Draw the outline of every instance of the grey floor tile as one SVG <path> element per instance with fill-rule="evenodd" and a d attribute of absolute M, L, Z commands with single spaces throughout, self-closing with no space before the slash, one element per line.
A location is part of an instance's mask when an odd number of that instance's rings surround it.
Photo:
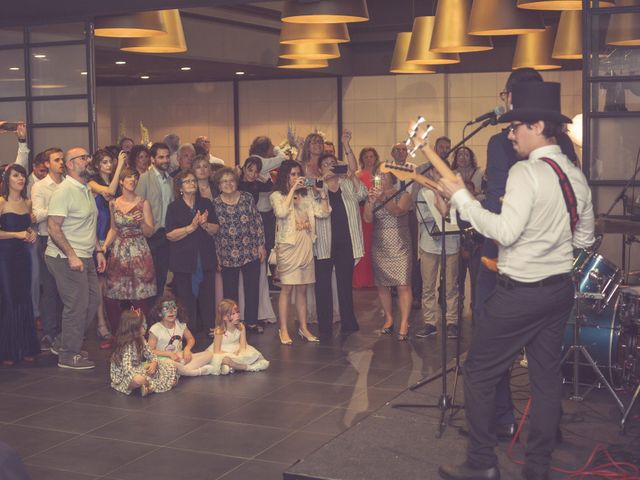
<path fill-rule="evenodd" d="M 338 406 L 348 401 L 354 396 L 362 393 L 352 386 L 340 385 L 335 385 L 301 381 L 296 381 L 264 397 L 268 400 L 331 406 Z"/>
<path fill-rule="evenodd" d="M 110 408 L 103 406 L 97 406 L 70 402 L 61 404 L 50 409 L 21 419 L 16 423 L 23 425 L 74 433 L 84 433 L 104 425 L 127 415 L 127 411 Z"/>
<path fill-rule="evenodd" d="M 89 372 L 85 372 L 86 378 L 77 378 L 49 377 L 37 382 L 32 383 L 16 389 L 13 393 L 39 398 L 46 398 L 52 400 L 68 401 L 100 390 L 103 386 L 104 382 L 91 377 Z"/>
<path fill-rule="evenodd" d="M 32 465 L 27 465 L 26 467 L 28 472 L 31 477 L 31 480 L 95 480 L 99 478 L 98 476 L 87 475 L 69 471 L 56 470 L 54 469 Z"/>
<path fill-rule="evenodd" d="M 46 399 L 46 397 L 42 398 L 37 398 L 25 397 L 16 395 L 0 394 L 0 421 L 5 422 L 13 422 L 19 419 L 50 408 L 61 402 Z"/>
<path fill-rule="evenodd" d="M 285 463 L 278 463 L 255 460 L 247 461 L 235 469 L 221 477 L 219 480 L 282 480 L 283 473 L 289 465 Z"/>
<path fill-rule="evenodd" d="M 222 418 L 222 420 L 246 424 L 268 426 L 289 429 L 297 429 L 307 424 L 325 414 L 331 409 L 331 407 L 290 403 L 284 403 L 275 401 L 261 400 L 257 400 L 235 410 Z"/>
<path fill-rule="evenodd" d="M 14 424 L 0 424 L 0 440 L 6 443 L 11 447 L 16 450 L 23 459 L 27 457 L 41 452 L 74 438 L 75 434 L 56 431 L 39 429 L 22 426 Z"/>
<path fill-rule="evenodd" d="M 305 457 L 332 439 L 334 435 L 330 435 L 308 432 L 296 432 L 258 456 L 257 458 L 263 460 L 267 460 L 285 463 L 293 463 Z"/>

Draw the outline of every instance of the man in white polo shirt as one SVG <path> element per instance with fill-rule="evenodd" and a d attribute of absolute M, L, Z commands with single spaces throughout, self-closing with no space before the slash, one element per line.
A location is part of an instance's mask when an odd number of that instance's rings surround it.
<path fill-rule="evenodd" d="M 97 242 L 96 228 L 97 216 L 97 208 L 92 194 L 87 184 L 90 174 L 87 167 L 92 158 L 82 147 L 73 147 L 65 153 L 66 178 L 52 193 L 48 211 L 48 228 L 49 238 L 45 255 L 46 264 L 54 278 L 63 304 L 62 326 L 59 342 L 55 347 L 58 357 L 58 366 L 63 368 L 78 369 L 92 369 L 96 366 L 81 350 L 85 331 L 87 326 L 95 316 L 100 303 L 99 297 L 100 293 L 95 265 L 92 257 L 95 249 L 97 253 L 98 272 L 104 271 L 106 264 L 104 253 Z"/>

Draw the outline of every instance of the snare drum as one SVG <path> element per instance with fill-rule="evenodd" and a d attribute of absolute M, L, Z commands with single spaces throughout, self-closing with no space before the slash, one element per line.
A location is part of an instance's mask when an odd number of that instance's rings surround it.
<path fill-rule="evenodd" d="M 626 326 L 632 326 L 634 325 L 640 327 L 640 287 L 632 287 L 627 286 L 620 288 L 619 314 L 622 324 Z"/>
<path fill-rule="evenodd" d="M 584 306 L 589 307 L 585 310 L 593 310 L 597 312 L 603 312 L 617 293 L 621 280 L 621 269 L 597 253 L 592 253 L 583 263 L 581 267 L 573 273 L 576 281 L 576 287 L 579 293 L 587 296 L 592 295 L 597 298 L 583 300 Z M 580 305 L 584 312 L 584 307 Z"/>
<path fill-rule="evenodd" d="M 607 380 L 615 388 L 621 385 L 621 373 L 618 361 L 619 350 L 618 346 L 621 328 L 619 319 L 617 314 L 618 308 L 617 302 L 607 306 L 600 312 L 586 311 L 580 300 L 580 310 L 583 315 L 582 324 L 579 328 L 580 343 L 585 347 Z M 579 373 L 580 383 L 593 384 L 597 379 L 594 371 L 581 354 L 579 355 L 580 367 Z M 573 333 L 576 314 L 576 307 L 574 306 L 565 330 L 563 350 L 563 357 L 565 352 L 573 343 Z M 573 354 L 572 352 L 562 366 L 563 376 L 566 382 L 570 382 L 573 377 Z"/>

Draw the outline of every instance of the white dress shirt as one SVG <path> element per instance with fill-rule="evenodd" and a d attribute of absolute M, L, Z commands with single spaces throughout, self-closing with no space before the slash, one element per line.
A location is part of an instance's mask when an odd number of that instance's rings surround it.
<path fill-rule="evenodd" d="M 32 210 L 35 216 L 38 231 L 38 235 L 43 236 L 48 236 L 48 228 L 47 224 L 48 210 L 51 197 L 58 185 L 49 174 L 42 179 L 38 181 L 34 184 L 31 192 L 32 206 Z"/>
<path fill-rule="evenodd" d="M 550 276 L 571 272 L 573 258 L 572 245 L 578 248 L 590 247 L 594 242 L 594 216 L 589 186 L 581 170 L 572 164 L 556 144 L 539 148 L 530 153 L 529 159 L 517 163 L 510 169 L 501 214 L 496 214 L 482 208 L 481 204 L 464 188 L 452 196 L 452 204 L 460 213 L 462 218 L 469 221 L 482 235 L 497 242 L 499 248 L 498 271 L 520 282 L 535 282 Z M 570 221 L 558 177 L 552 168 L 539 158 L 547 157 L 555 161 L 565 173 L 569 180 L 576 196 L 579 219 L 573 236 L 570 227 Z"/>
<path fill-rule="evenodd" d="M 172 191 L 173 186 L 170 178 L 166 172 L 161 172 L 152 165 L 151 169 L 157 176 L 160 187 L 162 198 L 161 214 L 159 218 L 155 219 L 154 218 L 156 229 L 165 227 L 166 214 L 169 204 L 171 203 Z"/>

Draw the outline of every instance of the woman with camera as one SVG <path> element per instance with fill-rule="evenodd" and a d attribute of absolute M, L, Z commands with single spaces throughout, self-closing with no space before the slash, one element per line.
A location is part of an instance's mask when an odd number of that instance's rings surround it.
<path fill-rule="evenodd" d="M 328 217 L 331 212 L 326 192 L 317 188 L 316 181 L 302 176 L 302 167 L 297 161 L 287 160 L 281 164 L 270 199 L 276 218 L 276 242 L 277 270 L 281 283 L 281 289 L 279 299 L 279 338 L 282 345 L 290 345 L 292 341 L 287 328 L 287 316 L 291 293 L 295 290 L 297 314 L 300 325 L 298 332 L 301 338 L 309 342 L 318 342 L 317 338 L 308 331 L 306 293 L 307 285 L 315 283 L 315 273 L 313 253 L 313 244 L 316 238 L 315 219 Z"/>

